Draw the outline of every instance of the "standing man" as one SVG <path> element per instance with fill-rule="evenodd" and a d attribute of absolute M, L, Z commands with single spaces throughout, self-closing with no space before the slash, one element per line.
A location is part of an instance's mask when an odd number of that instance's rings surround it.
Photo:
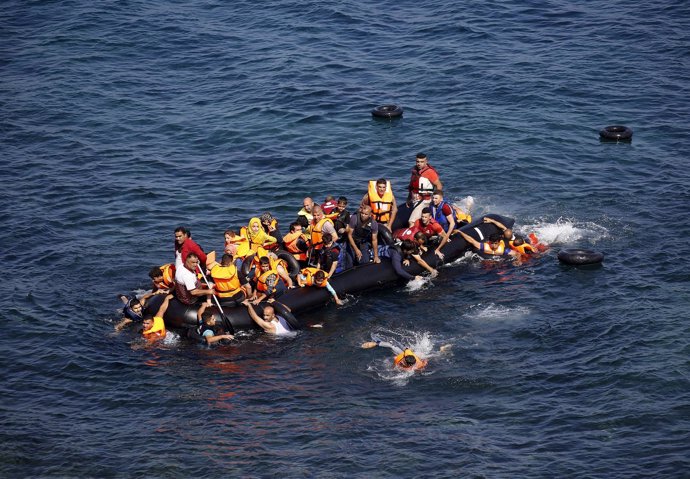
<path fill-rule="evenodd" d="M 397 214 L 397 204 L 393 194 L 390 182 L 383 178 L 369 181 L 368 193 L 364 195 L 360 204 L 370 206 L 373 218 L 380 224 L 387 225 L 390 230 Z"/>
<path fill-rule="evenodd" d="M 431 202 L 431 198 L 434 190 L 442 190 L 443 186 L 441 181 L 437 172 L 432 166 L 428 164 L 428 157 L 423 153 L 416 154 L 416 166 L 412 169 L 410 182 L 408 187 L 409 195 L 408 199 L 418 193 L 423 201 L 412 211 L 409 220 L 409 226 L 412 226 L 416 220 L 420 218 L 422 209 L 429 206 Z"/>
<path fill-rule="evenodd" d="M 175 240 L 175 250 L 176 258 L 175 265 L 176 269 L 180 269 L 185 263 L 189 254 L 194 253 L 200 261 L 202 267 L 205 267 L 206 259 L 206 255 L 199 245 L 191 238 L 191 231 L 185 227 L 179 226 L 174 230 Z"/>
<path fill-rule="evenodd" d="M 176 269 L 175 278 L 175 295 L 179 301 L 186 305 L 191 305 L 196 303 L 199 296 L 209 295 L 214 294 L 214 290 L 203 288 L 197 276 L 196 272 L 200 262 L 197 254 L 190 252 L 187 256 L 185 263 Z M 210 296 L 207 302 L 210 306 Z"/>

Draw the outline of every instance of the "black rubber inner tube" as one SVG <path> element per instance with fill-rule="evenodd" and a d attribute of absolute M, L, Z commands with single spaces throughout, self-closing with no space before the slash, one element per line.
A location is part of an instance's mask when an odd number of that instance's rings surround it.
<path fill-rule="evenodd" d="M 583 265 L 600 263 L 603 261 L 604 257 L 603 253 L 594 251 L 592 250 L 571 248 L 573 249 L 563 249 L 558 252 L 557 257 L 563 263 L 573 265 Z"/>
<path fill-rule="evenodd" d="M 600 136 L 602 140 L 619 142 L 620 141 L 631 141 L 633 133 L 632 129 L 628 127 L 620 125 L 613 125 L 603 128 L 600 132 Z"/>
<path fill-rule="evenodd" d="M 394 118 L 402 116 L 403 112 L 403 108 L 397 105 L 388 104 L 390 105 L 385 105 L 379 106 L 375 108 L 371 112 L 374 117 L 385 118 Z"/>

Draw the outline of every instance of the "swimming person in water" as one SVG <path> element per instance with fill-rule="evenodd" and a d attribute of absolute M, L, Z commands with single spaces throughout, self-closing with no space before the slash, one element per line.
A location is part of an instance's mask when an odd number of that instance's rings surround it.
<path fill-rule="evenodd" d="M 409 347 L 403 350 L 396 346 L 386 341 L 377 341 L 364 342 L 361 347 L 365 349 L 368 349 L 376 347 L 386 347 L 392 350 L 396 355 L 394 359 L 394 365 L 402 369 L 415 371 L 423 369 L 427 365 L 428 361 L 420 357 L 413 351 Z"/>

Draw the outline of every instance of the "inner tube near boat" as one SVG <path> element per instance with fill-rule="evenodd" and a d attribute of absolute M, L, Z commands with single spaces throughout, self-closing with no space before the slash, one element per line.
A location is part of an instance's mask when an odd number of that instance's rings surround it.
<path fill-rule="evenodd" d="M 573 265 L 580 265 L 597 264 L 602 262 L 604 257 L 603 253 L 585 249 L 564 249 L 559 251 L 557 255 L 558 259 L 563 263 Z"/>
<path fill-rule="evenodd" d="M 633 133 L 632 129 L 628 127 L 620 125 L 612 125 L 604 128 L 599 132 L 601 140 L 606 141 L 617 141 L 615 142 L 626 141 L 628 142 L 632 140 Z"/>
<path fill-rule="evenodd" d="M 386 105 L 379 106 L 373 109 L 371 113 L 374 117 L 391 119 L 399 117 L 403 115 L 403 108 L 397 105 L 390 104 Z"/>

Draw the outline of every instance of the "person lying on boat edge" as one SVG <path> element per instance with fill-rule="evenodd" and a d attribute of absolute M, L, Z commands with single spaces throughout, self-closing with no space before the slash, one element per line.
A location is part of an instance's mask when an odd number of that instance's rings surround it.
<path fill-rule="evenodd" d="M 400 240 L 413 239 L 416 233 L 421 232 L 427 236 L 427 245 L 436 242 L 440 237 L 440 241 L 433 252 L 441 259 L 445 258 L 441 249 L 449 240 L 449 235 L 440 224 L 433 220 L 430 207 L 424 207 L 420 219 L 416 220 L 412 227 L 405 229 L 399 229 L 394 233 L 394 237 Z"/>
<path fill-rule="evenodd" d="M 152 281 L 152 292 L 155 294 L 166 294 L 172 292 L 174 287 L 175 267 L 173 263 L 169 263 L 158 267 L 151 268 L 148 274 Z"/>
<path fill-rule="evenodd" d="M 421 252 L 417 244 L 410 240 L 405 240 L 399 245 L 384 246 L 380 248 L 379 254 L 390 259 L 394 270 L 398 276 L 406 280 L 418 280 L 423 279 L 421 275 L 414 276 L 406 271 L 403 266 L 410 266 L 410 259 L 414 259 L 419 265 L 430 273 L 432 278 L 438 277 L 438 271 L 429 265 L 421 256 Z"/>
<path fill-rule="evenodd" d="M 197 319 L 200 324 L 198 331 L 202 340 L 206 342 L 207 346 L 223 340 L 231 340 L 235 337 L 231 334 L 227 334 L 224 329 L 217 325 L 216 314 L 212 311 L 207 311 L 207 304 L 202 304 L 197 311 Z"/>
<path fill-rule="evenodd" d="M 494 234 L 490 235 L 487 241 L 480 242 L 476 240 L 462 231 L 459 232 L 465 240 L 475 249 L 477 253 L 484 257 L 492 257 L 509 256 L 517 258 L 521 255 L 518 252 L 510 249 L 506 244 L 501 234 Z M 489 218 L 485 218 L 484 222 L 491 222 Z"/>
<path fill-rule="evenodd" d="M 307 287 L 312 286 L 322 288 L 326 288 L 333 298 L 337 305 L 342 306 L 344 303 L 338 296 L 336 292 L 327 280 L 328 277 L 325 271 L 312 267 L 302 268 L 300 273 L 297 277 L 297 282 L 300 287 Z"/>
<path fill-rule="evenodd" d="M 280 336 L 290 334 L 292 330 L 285 319 L 276 315 L 274 307 L 270 305 L 263 306 L 262 316 L 259 316 L 256 312 L 253 305 L 248 301 L 244 301 L 243 304 L 247 307 L 248 313 L 252 320 L 267 333 Z"/>

